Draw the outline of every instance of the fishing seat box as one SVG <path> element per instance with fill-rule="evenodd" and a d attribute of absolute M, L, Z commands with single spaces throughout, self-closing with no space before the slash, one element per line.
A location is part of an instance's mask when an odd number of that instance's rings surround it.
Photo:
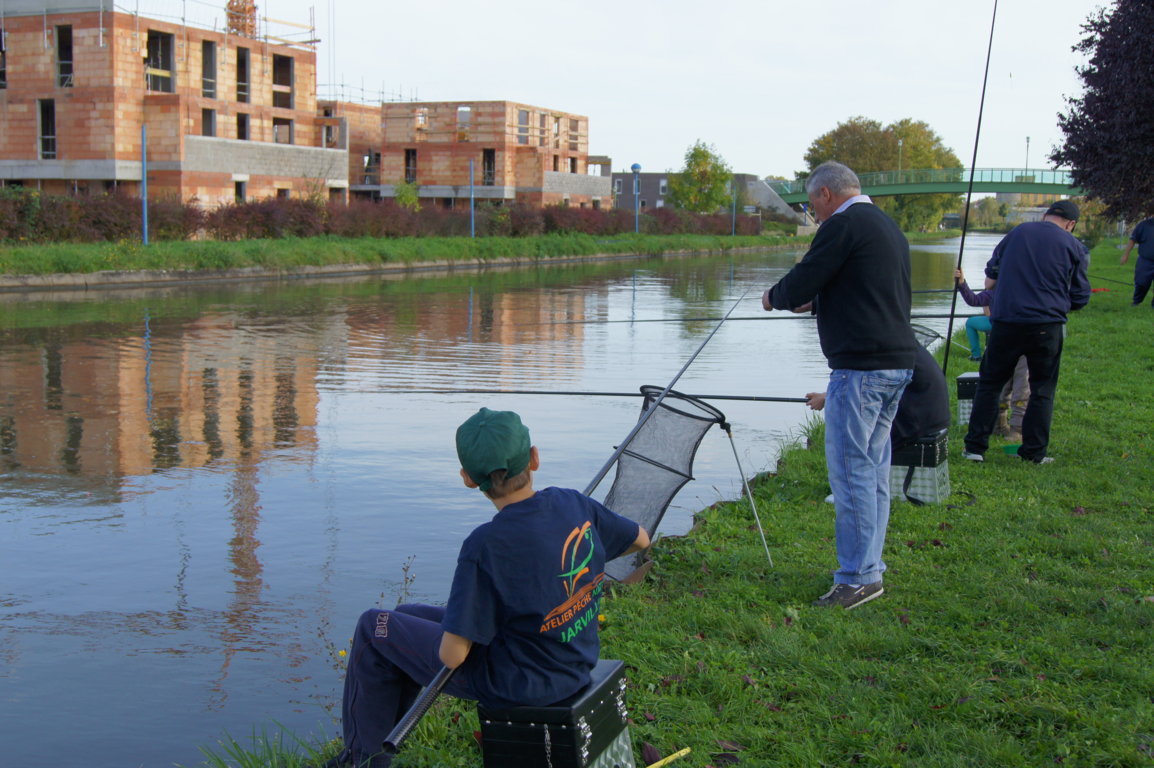
<path fill-rule="evenodd" d="M 950 495 L 950 486 L 948 464 L 948 429 L 944 429 L 936 434 L 924 436 L 893 451 L 891 461 L 890 483 L 891 497 L 900 498 L 910 497 L 925 503 L 940 503 Z"/>
<path fill-rule="evenodd" d="M 957 403 L 958 423 L 963 424 L 968 424 L 980 373 L 975 370 L 958 375 L 956 382 L 957 394 Z"/>
<path fill-rule="evenodd" d="M 484 768 L 635 768 L 632 746 L 628 732 L 625 699 L 626 682 L 623 661 L 600 659 L 592 673 L 591 685 L 568 700 L 552 706 L 531 706 L 502 709 L 492 709 L 478 705 Z"/>

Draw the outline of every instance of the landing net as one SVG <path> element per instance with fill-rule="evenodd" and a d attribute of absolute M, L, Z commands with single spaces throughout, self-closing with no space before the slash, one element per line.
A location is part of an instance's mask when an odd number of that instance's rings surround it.
<path fill-rule="evenodd" d="M 666 510 L 677 493 L 692 477 L 693 460 L 701 441 L 708 430 L 715 425 L 727 426 L 722 412 L 698 399 L 670 390 L 636 433 L 617 460 L 615 478 L 603 502 L 608 508 L 635 521 L 653 537 Z M 614 579 L 625 580 L 644 565 L 643 553 L 635 553 L 612 561 L 606 565 L 606 573 Z M 643 396 L 642 419 L 653 407 L 664 388 L 644 385 L 640 390 Z"/>

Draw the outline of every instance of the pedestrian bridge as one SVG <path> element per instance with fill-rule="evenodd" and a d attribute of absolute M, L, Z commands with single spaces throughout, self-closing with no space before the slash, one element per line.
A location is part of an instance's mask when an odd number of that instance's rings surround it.
<path fill-rule="evenodd" d="M 955 168 L 951 169 L 916 169 L 876 172 L 859 174 L 863 194 L 874 196 L 941 193 L 966 193 L 969 187 L 970 173 L 968 169 Z M 1074 186 L 1069 170 L 974 168 L 973 192 L 1011 192 L 1071 196 L 1081 196 L 1082 190 Z M 787 204 L 807 203 L 803 180 L 790 181 L 769 181 L 769 185 Z"/>

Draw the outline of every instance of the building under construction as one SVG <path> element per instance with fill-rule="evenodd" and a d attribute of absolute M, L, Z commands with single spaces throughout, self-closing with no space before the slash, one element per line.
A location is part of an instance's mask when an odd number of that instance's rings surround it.
<path fill-rule="evenodd" d="M 150 196 L 170 196 L 207 206 L 272 196 L 344 200 L 349 192 L 372 199 L 391 198 L 402 183 L 415 185 L 421 198 L 449 205 L 472 197 L 493 202 L 611 207 L 612 195 L 606 160 L 588 157 L 588 117 L 505 101 L 358 104 L 340 101 L 317 101 L 317 41 L 312 26 L 261 19 L 252 0 L 233 0 L 218 6 L 174 0 L 141 0 L 139 13 L 128 13 L 109 0 L 0 0 L 0 185 L 32 187 L 53 193 L 94 194 L 114 190 L 140 195 L 145 172 Z M 215 14 L 195 21 L 182 16 L 192 6 Z M 282 38 L 268 34 L 270 22 L 289 30 Z"/>
<path fill-rule="evenodd" d="M 339 144 L 336 124 L 319 118 L 316 105 L 316 55 L 312 39 L 296 42 L 259 36 L 255 4 L 236 0 L 219 8 L 219 20 L 198 26 L 178 18 L 164 20 L 124 12 L 108 0 L 6 0 L 0 6 L 0 182 L 60 193 L 88 194 L 117 190 L 139 195 L 143 170 L 147 167 L 149 195 L 168 195 L 209 205 L 258 197 L 314 195 L 343 199 L 348 191 L 348 151 Z"/>

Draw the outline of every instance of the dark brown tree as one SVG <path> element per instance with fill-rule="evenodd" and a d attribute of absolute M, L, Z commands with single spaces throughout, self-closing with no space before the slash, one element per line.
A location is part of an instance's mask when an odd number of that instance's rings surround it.
<path fill-rule="evenodd" d="M 1154 4 L 1147 0 L 1115 0 L 1113 8 L 1096 10 L 1082 27 L 1085 36 L 1073 49 L 1089 56 L 1088 64 L 1076 69 L 1085 86 L 1082 96 L 1067 98 L 1069 110 L 1058 115 L 1059 125 L 1065 136 L 1065 144 L 1050 155 L 1051 162 L 1072 168 L 1073 181 L 1090 196 L 1105 203 L 1105 217 L 1135 220 L 1154 213 Z"/>

